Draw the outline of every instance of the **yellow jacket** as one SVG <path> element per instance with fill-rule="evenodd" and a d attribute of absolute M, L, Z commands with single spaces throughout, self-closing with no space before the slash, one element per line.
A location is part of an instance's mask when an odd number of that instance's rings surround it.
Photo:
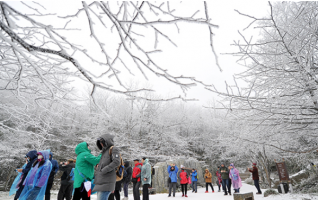
<path fill-rule="evenodd" d="M 205 172 L 204 176 L 206 184 L 207 183 L 212 183 L 212 174 L 208 171 L 210 170 L 206 169 Z"/>

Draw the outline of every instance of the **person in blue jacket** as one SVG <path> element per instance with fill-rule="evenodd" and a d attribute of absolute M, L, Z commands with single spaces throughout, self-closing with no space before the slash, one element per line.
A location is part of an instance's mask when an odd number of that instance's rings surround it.
<path fill-rule="evenodd" d="M 44 198 L 49 176 L 50 176 L 52 165 L 49 159 L 49 150 L 44 150 L 46 151 L 41 151 L 37 153 L 37 159 L 34 163 L 25 180 L 23 183 L 24 187 L 23 191 L 21 193 L 19 200 L 43 200 Z"/>
<path fill-rule="evenodd" d="M 192 177 L 193 191 L 191 191 L 197 193 L 197 180 L 198 182 L 197 177 L 197 172 L 193 167 L 192 171 L 191 176 L 192 174 Z"/>
<path fill-rule="evenodd" d="M 173 187 L 173 197 L 175 197 L 175 195 L 177 183 L 178 177 L 177 179 L 178 167 L 174 164 L 170 164 L 172 165 L 169 165 L 167 170 L 169 174 L 169 178 L 171 179 L 171 183 L 169 183 L 169 196 L 167 197 L 171 197 L 171 191 Z"/>
<path fill-rule="evenodd" d="M 54 177 L 56 173 L 57 173 L 59 169 L 59 165 L 57 161 L 53 159 L 53 154 L 51 151 L 50 154 L 49 160 L 51 161 L 52 165 L 52 170 L 49 177 L 47 186 L 45 194 L 45 200 L 50 200 L 50 191 L 53 185 Z"/>
<path fill-rule="evenodd" d="M 19 189 L 18 189 L 14 198 L 14 200 L 20 199 L 19 198 L 21 193 L 24 187 L 23 184 L 24 181 L 33 164 L 37 159 L 37 152 L 36 150 L 32 150 L 28 152 L 25 157 L 27 164 L 24 169 L 17 169 L 17 171 L 22 173 L 22 178 L 20 183 L 19 184 Z"/>

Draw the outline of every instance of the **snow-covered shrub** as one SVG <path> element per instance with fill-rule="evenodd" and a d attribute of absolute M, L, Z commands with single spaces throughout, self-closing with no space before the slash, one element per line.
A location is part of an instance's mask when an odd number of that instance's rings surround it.
<path fill-rule="evenodd" d="M 253 179 L 250 177 L 246 179 L 245 182 L 245 183 L 250 185 L 254 185 Z"/>
<path fill-rule="evenodd" d="M 266 190 L 264 193 L 264 197 L 267 197 L 271 195 L 275 195 L 279 194 L 276 190 L 272 189 L 268 189 L 270 190 Z"/>
<path fill-rule="evenodd" d="M 293 189 L 297 192 L 306 193 L 318 193 L 318 186 L 317 188 L 318 182 L 318 176 L 311 176 L 311 177 L 305 180 L 301 181 L 301 183 L 295 187 L 297 188 Z"/>

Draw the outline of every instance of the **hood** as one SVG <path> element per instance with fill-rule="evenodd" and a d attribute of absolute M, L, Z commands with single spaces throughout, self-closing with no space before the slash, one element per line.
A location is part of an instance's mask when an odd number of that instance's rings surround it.
<path fill-rule="evenodd" d="M 205 169 L 205 173 L 210 173 L 209 172 L 209 169 Z M 206 171 L 207 171 L 208 172 L 206 172 Z"/>
<path fill-rule="evenodd" d="M 126 168 L 129 167 L 129 163 L 130 165 L 129 161 L 125 161 L 124 164 L 124 165 Z"/>
<path fill-rule="evenodd" d="M 40 153 L 41 153 L 44 159 L 44 160 L 48 160 L 49 159 L 50 151 L 46 150 L 42 151 L 37 152 Z"/>
<path fill-rule="evenodd" d="M 32 150 L 30 151 L 25 155 L 30 158 L 30 160 L 36 159 L 37 157 L 37 151 L 36 150 Z"/>
<path fill-rule="evenodd" d="M 76 145 L 75 152 L 78 156 L 80 153 L 86 152 L 90 152 L 88 153 L 92 152 L 88 149 L 87 144 L 86 142 L 81 142 L 83 143 L 79 143 L 77 146 Z"/>
<path fill-rule="evenodd" d="M 232 163 L 229 165 L 232 166 L 234 169 L 235 167 L 233 163 Z"/>
<path fill-rule="evenodd" d="M 142 163 L 139 163 L 135 164 L 135 167 L 139 166 L 137 165 L 143 166 L 143 164 Z"/>
<path fill-rule="evenodd" d="M 105 141 L 106 145 L 107 146 L 103 148 L 106 149 L 107 149 L 111 147 L 112 146 L 114 146 L 114 136 L 109 134 L 105 134 L 103 135 L 99 138 L 103 138 Z"/>
<path fill-rule="evenodd" d="M 144 165 L 148 164 L 148 159 L 146 159 L 143 164 Z"/>
<path fill-rule="evenodd" d="M 51 161 L 52 161 L 53 157 L 53 153 L 50 151 L 51 158 L 48 159 Z"/>

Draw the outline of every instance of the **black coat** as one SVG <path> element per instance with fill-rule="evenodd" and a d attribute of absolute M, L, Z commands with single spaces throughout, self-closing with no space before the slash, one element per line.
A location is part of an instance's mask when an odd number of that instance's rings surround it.
<path fill-rule="evenodd" d="M 127 161 L 126 160 L 124 167 L 125 165 L 125 170 L 127 173 L 127 174 L 124 178 L 124 183 L 130 183 L 131 182 L 132 174 L 132 168 L 133 167 L 129 166 L 129 162 Z"/>
<path fill-rule="evenodd" d="M 67 178 L 71 172 L 73 167 L 74 168 L 75 168 L 75 164 L 73 163 L 71 163 L 67 165 L 62 166 L 64 165 L 60 165 L 59 168 L 59 170 L 64 172 L 61 177 L 61 184 L 64 185 L 72 184 L 72 181 L 68 180 L 67 179 Z"/>

